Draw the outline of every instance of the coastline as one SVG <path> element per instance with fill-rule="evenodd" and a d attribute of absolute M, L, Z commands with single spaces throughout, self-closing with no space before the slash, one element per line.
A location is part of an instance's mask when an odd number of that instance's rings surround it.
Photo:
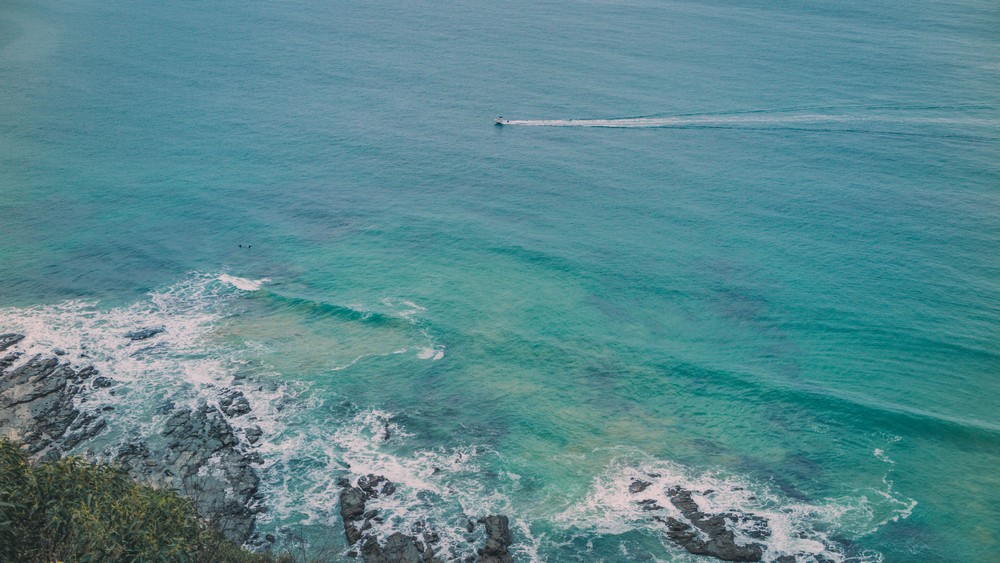
<path fill-rule="evenodd" d="M 216 389 L 216 400 L 210 403 L 203 398 L 194 407 L 165 402 L 156 412 L 163 417 L 156 436 L 133 433 L 113 443 L 91 448 L 108 426 L 103 414 L 126 406 L 101 402 L 95 391 L 113 391 L 118 381 L 88 365 L 72 365 L 63 350 L 53 349 L 50 354 L 27 355 L 17 347 L 25 335 L 10 333 L 0 334 L 0 434 L 23 442 L 32 458 L 50 460 L 81 450 L 88 459 L 116 462 L 137 482 L 176 491 L 192 500 L 200 513 L 229 539 L 254 551 L 270 551 L 280 540 L 256 527 L 258 515 L 268 512 L 258 468 L 264 463 L 259 450 L 263 433 L 259 425 L 244 423 L 255 416 L 242 388 L 255 383 L 249 379 Z M 374 563 L 442 563 L 447 560 L 486 563 L 510 563 L 515 560 L 511 548 L 517 541 L 508 515 L 494 514 L 476 518 L 464 517 L 464 546 L 445 543 L 436 527 L 454 525 L 422 518 L 404 532 L 394 528 L 380 509 L 380 499 L 394 496 L 399 486 L 381 474 L 363 474 L 337 478 L 340 522 L 327 522 L 331 530 L 342 524 L 347 547 L 335 550 L 339 556 Z M 796 554 L 769 554 L 766 541 L 772 534 L 773 525 L 765 516 L 744 510 L 712 511 L 708 500 L 716 491 L 685 488 L 656 472 L 630 475 L 618 492 L 650 522 L 660 527 L 662 537 L 688 553 L 722 561 L 771 561 L 787 563 L 808 558 L 819 562 L 834 561 L 815 552 L 822 544 Z M 151 339 L 164 331 L 155 327 L 139 327 L 121 336 L 134 342 Z M 392 433 L 386 420 L 382 437 L 387 440 Z"/>
<path fill-rule="evenodd" d="M 268 510 L 259 491 L 260 479 L 256 467 L 263 463 L 256 447 L 263 433 L 258 425 L 237 431 L 230 422 L 253 412 L 241 389 L 230 387 L 219 389 L 216 405 L 201 401 L 197 408 L 178 407 L 167 401 L 157 412 L 168 417 L 160 430 L 165 440 L 158 444 L 148 436 L 133 435 L 99 452 L 87 447 L 108 426 L 101 414 L 120 407 L 94 402 L 93 390 L 112 388 L 119 382 L 91 366 L 75 366 L 64 360 L 65 352 L 55 348 L 51 354 L 27 355 L 16 347 L 26 336 L 7 332 L 0 335 L 0 436 L 23 443 L 28 454 L 36 461 L 53 461 L 84 447 L 84 457 L 93 461 L 111 461 L 139 483 L 175 491 L 192 500 L 199 514 L 228 539 L 253 551 L 272 550 L 276 537 L 256 530 L 257 515 Z M 436 545 L 441 537 L 429 527 L 408 535 L 396 532 L 379 539 L 379 526 L 383 521 L 377 509 L 365 510 L 366 501 L 394 493 L 396 486 L 383 476 L 367 475 L 352 481 L 342 478 L 337 483 L 342 488 L 340 512 L 348 546 L 343 556 L 373 563 L 437 563 L 460 560 L 454 553 L 438 554 Z M 513 540 L 507 516 L 493 515 L 468 522 L 469 539 L 479 523 L 483 525 L 483 546 L 477 550 L 477 563 L 512 563 L 508 548 Z M 163 331 L 155 328 L 143 328 L 123 335 L 133 341 L 146 340 Z"/>

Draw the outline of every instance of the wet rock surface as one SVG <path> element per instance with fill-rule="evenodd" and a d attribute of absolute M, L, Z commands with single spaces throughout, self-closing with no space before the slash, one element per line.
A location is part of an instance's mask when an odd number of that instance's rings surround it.
<path fill-rule="evenodd" d="M 491 515 L 486 518 L 484 523 L 486 530 L 487 537 L 485 546 L 479 550 L 478 563 L 512 563 L 512 558 L 508 551 L 513 539 L 509 524 L 508 516 L 498 515 Z"/>
<path fill-rule="evenodd" d="M 238 438 L 221 410 L 215 407 L 202 404 L 197 408 L 175 410 L 163 426 L 163 436 L 168 439 L 165 449 L 152 452 L 145 442 L 133 442 L 121 447 L 116 460 L 131 473 L 142 481 L 178 490 L 193 500 L 200 514 L 214 522 L 229 537 L 243 542 L 251 536 L 258 508 L 255 501 L 260 482 L 251 456 L 240 451 Z"/>
<path fill-rule="evenodd" d="M 742 545 L 736 542 L 735 535 L 726 521 L 736 524 L 741 515 L 732 513 L 720 514 L 706 514 L 700 510 L 689 491 L 676 486 L 667 491 L 670 501 L 690 524 L 668 516 L 664 521 L 668 529 L 667 536 L 693 554 L 711 556 L 727 561 L 760 561 L 763 555 L 764 546 L 757 543 L 749 543 Z"/>
<path fill-rule="evenodd" d="M 138 341 L 148 339 L 166 331 L 165 327 L 148 327 L 126 333 L 124 336 L 132 341 Z"/>
<path fill-rule="evenodd" d="M 228 419 L 249 413 L 249 403 L 240 391 L 223 390 L 224 409 L 204 404 L 194 408 L 175 408 L 171 402 L 157 413 L 168 416 L 161 430 L 164 440 L 158 440 L 154 450 L 147 439 L 137 438 L 118 447 L 115 460 L 137 480 L 154 485 L 172 488 L 192 499 L 202 516 L 214 521 L 230 539 L 241 543 L 251 537 L 259 507 L 259 478 L 252 464 L 258 456 L 239 440 Z M 55 459 L 97 437 L 108 426 L 101 413 L 114 411 L 116 406 L 96 404 L 90 395 L 118 384 L 112 377 L 100 374 L 92 367 L 75 367 L 60 357 L 34 356 L 25 361 L 21 353 L 12 350 L 25 337 L 14 334 L 0 334 L 0 435 L 20 440 L 35 459 Z M 164 329 L 151 328 L 126 334 L 132 341 L 152 337 Z M 260 440 L 262 432 L 258 428 L 247 432 L 247 442 Z"/>
<path fill-rule="evenodd" d="M 766 518 L 749 513 L 734 511 L 715 514 L 702 511 L 693 496 L 695 492 L 678 486 L 668 488 L 665 492 L 667 498 L 680 517 L 664 514 L 665 507 L 661 506 L 654 498 L 642 498 L 641 494 L 653 485 L 635 478 L 629 486 L 629 493 L 641 497 L 634 502 L 644 511 L 651 512 L 652 519 L 664 525 L 666 534 L 669 539 L 692 554 L 714 557 L 726 561 L 762 561 L 766 547 L 762 544 L 744 539 L 738 541 L 734 530 L 738 528 L 749 538 L 762 540 L 771 536 Z"/>
<path fill-rule="evenodd" d="M 633 494 L 641 492 L 648 488 L 652 484 L 649 482 L 636 479 L 631 482 L 629 488 L 629 492 Z"/>
<path fill-rule="evenodd" d="M 244 415 L 251 412 L 251 407 L 247 399 L 241 391 L 232 389 L 224 389 L 220 394 L 219 405 L 222 411 L 229 417 L 236 417 Z"/>
<path fill-rule="evenodd" d="M 56 456 L 97 435 L 105 428 L 105 422 L 98 416 L 89 412 L 83 412 L 75 405 L 74 398 L 97 373 L 93 368 L 76 369 L 54 357 L 35 356 L 17 367 L 13 367 L 21 355 L 15 352 L 5 355 L 0 361 L 0 434 L 25 442 L 30 454 L 39 458 Z M 19 335 L 3 334 L 0 338 L 0 354 L 24 338 Z"/>
<path fill-rule="evenodd" d="M 370 474 L 359 477 L 354 485 L 346 478 L 339 479 L 340 493 L 340 511 L 348 544 L 356 547 L 347 553 L 352 557 L 359 557 L 366 563 L 443 563 L 447 561 L 461 561 L 485 563 L 509 563 L 513 561 L 508 549 L 513 540 L 508 517 L 499 515 L 492 515 L 475 522 L 468 520 L 468 530 L 470 534 L 475 530 L 477 523 L 485 525 L 486 544 L 477 551 L 478 557 L 469 556 L 464 558 L 440 550 L 441 536 L 425 523 L 421 522 L 414 526 L 409 534 L 397 531 L 392 533 L 383 541 L 379 541 L 378 526 L 384 522 L 378 510 L 371 507 L 369 501 L 396 493 L 397 486 L 383 476 Z"/>

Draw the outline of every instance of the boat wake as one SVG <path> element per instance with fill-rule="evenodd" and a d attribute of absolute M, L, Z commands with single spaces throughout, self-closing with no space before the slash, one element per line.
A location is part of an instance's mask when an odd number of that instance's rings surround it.
<path fill-rule="evenodd" d="M 996 132 L 1000 129 L 1000 119 L 995 110 L 969 112 L 962 110 L 951 111 L 944 114 L 940 111 L 903 109 L 888 111 L 874 111 L 861 113 L 826 108 L 822 110 L 765 110 L 745 112 L 693 114 L 666 116 L 648 116 L 601 119 L 505 119 L 502 124 L 506 126 L 554 127 L 627 128 L 733 128 L 756 129 L 824 129 L 839 128 L 875 130 L 902 127 L 988 128 Z"/>

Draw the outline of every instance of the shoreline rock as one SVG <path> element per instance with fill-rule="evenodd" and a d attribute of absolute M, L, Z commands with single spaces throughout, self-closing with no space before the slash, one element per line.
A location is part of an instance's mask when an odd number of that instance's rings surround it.
<path fill-rule="evenodd" d="M 227 537 L 243 542 L 251 537 L 257 513 L 260 509 L 256 495 L 260 482 L 251 457 L 238 451 L 239 440 L 220 409 L 203 404 L 199 408 L 175 410 L 164 425 L 163 436 L 169 440 L 163 450 L 151 451 L 147 443 L 140 441 L 131 442 L 122 447 L 116 459 L 131 474 L 141 481 L 178 490 L 193 501 L 200 514 L 214 522 Z"/>
<path fill-rule="evenodd" d="M 353 548 L 348 553 L 348 557 L 360 557 L 364 563 L 443 563 L 447 561 L 461 561 L 481 563 L 512 563 L 513 559 L 507 548 L 513 543 L 513 535 L 510 529 L 508 517 L 501 515 L 491 515 L 476 521 L 485 525 L 486 537 L 485 545 L 477 550 L 478 557 L 468 556 L 464 558 L 439 552 L 440 535 L 424 523 L 418 523 L 409 534 L 397 531 L 390 534 L 384 542 L 380 542 L 377 527 L 384 522 L 377 509 L 367 509 L 367 501 L 395 493 L 397 486 L 383 476 L 370 474 L 359 477 L 354 485 L 346 478 L 339 479 L 340 493 L 340 512 L 348 545 Z M 468 530 L 470 534 L 475 530 L 476 524 L 468 520 Z"/>
<path fill-rule="evenodd" d="M 98 374 L 91 366 L 77 370 L 53 357 L 35 356 L 14 369 L 10 369 L 23 355 L 14 351 L 0 359 L 0 434 L 24 442 L 31 457 L 42 458 L 56 456 L 101 433 L 107 423 L 94 413 L 82 411 L 75 406 L 73 398 L 84 389 L 88 380 Z M 23 335 L 1 334 L 0 339 L 0 353 L 23 340 Z"/>
<path fill-rule="evenodd" d="M 509 517 L 502 515 L 491 515 L 486 517 L 484 523 L 486 530 L 487 538 L 485 546 L 478 551 L 479 555 L 478 563 L 511 563 L 513 560 L 507 549 L 513 542 L 513 537 L 509 525 Z"/>
<path fill-rule="evenodd" d="M 257 493 L 260 481 L 252 463 L 259 462 L 259 455 L 244 452 L 262 437 L 259 427 L 247 432 L 247 443 L 242 445 L 228 419 L 250 413 L 249 402 L 238 389 L 224 389 L 220 398 L 220 408 L 202 403 L 196 408 L 175 408 L 173 404 L 165 405 L 159 414 L 170 414 L 162 428 L 165 444 L 161 447 L 148 437 L 135 438 L 119 445 L 115 459 L 135 480 L 155 486 L 168 487 L 191 499 L 202 516 L 214 522 L 229 539 L 242 544 L 251 538 L 256 522 L 256 514 L 264 509 Z M 95 405 L 90 411 L 77 406 L 87 401 L 89 392 L 118 384 L 113 378 L 100 374 L 92 367 L 75 368 L 53 352 L 53 356 L 37 355 L 21 363 L 23 352 L 6 352 L 25 338 L 22 334 L 0 333 L 0 383 L 0 434 L 22 442 L 33 459 L 58 458 L 100 435 L 108 425 L 99 413 L 116 408 L 109 405 Z M 164 331 L 156 328 L 136 331 L 125 335 L 134 341 L 149 338 Z"/>
<path fill-rule="evenodd" d="M 753 562 L 762 560 L 764 549 L 762 544 L 754 543 L 740 544 L 736 542 L 734 533 L 727 525 L 727 520 L 735 524 L 738 517 L 752 518 L 751 515 L 729 513 L 723 514 L 707 514 L 701 511 L 692 497 L 692 492 L 678 487 L 672 487 L 666 492 L 670 500 L 688 522 L 682 521 L 669 516 L 665 519 L 656 516 L 657 521 L 664 523 L 668 529 L 667 534 L 669 538 L 692 554 L 712 556 L 725 561 Z M 769 536 L 770 532 L 766 530 L 766 521 L 764 521 L 764 537 Z"/>
<path fill-rule="evenodd" d="M 142 329 L 128 332 L 124 336 L 132 341 L 138 341 L 148 339 L 156 335 L 166 331 L 166 327 L 148 327 Z"/>
<path fill-rule="evenodd" d="M 770 522 L 763 516 L 740 510 L 731 510 L 719 513 L 703 512 L 694 498 L 695 494 L 712 494 L 711 490 L 702 492 L 690 490 L 679 486 L 672 486 L 661 491 L 676 511 L 672 515 L 664 514 L 665 507 L 659 505 L 656 498 L 642 498 L 644 493 L 652 487 L 652 483 L 634 478 L 628 488 L 630 494 L 637 497 L 633 502 L 642 510 L 650 513 L 650 518 L 664 526 L 667 538 L 680 547 L 695 555 L 711 557 L 725 561 L 754 562 L 763 560 L 767 549 L 766 544 L 752 540 L 765 540 L 771 536 Z M 792 563 L 798 559 L 799 554 L 793 555 L 781 555 L 773 560 L 779 563 Z M 801 556 L 824 563 L 829 560 L 819 555 L 802 553 Z M 741 534 L 739 541 L 735 530 L 739 530 Z"/>

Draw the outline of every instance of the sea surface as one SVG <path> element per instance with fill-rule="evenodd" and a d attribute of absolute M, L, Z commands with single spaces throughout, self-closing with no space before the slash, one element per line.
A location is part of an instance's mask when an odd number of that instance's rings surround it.
<path fill-rule="evenodd" d="M 846 561 L 1000 561 L 1000 4 L 992 0 L 694 1 L 461 2 L 0 0 L 0 331 L 26 332 L 37 350 L 63 347 L 74 362 L 91 362 L 120 381 L 104 442 L 156 428 L 161 404 L 217 400 L 217 387 L 245 382 L 263 438 L 264 532 L 345 553 L 335 480 L 376 471 L 400 484 L 400 493 L 379 501 L 392 530 L 428 521 L 457 556 L 473 552 L 464 539 L 465 518 L 501 512 L 512 517 L 518 561 L 698 561 L 671 543 L 625 491 L 633 477 L 696 489 L 703 507 L 752 511 L 773 522 L 765 555 Z M 147 325 L 168 329 L 145 345 L 129 344 L 123 333 Z"/>

